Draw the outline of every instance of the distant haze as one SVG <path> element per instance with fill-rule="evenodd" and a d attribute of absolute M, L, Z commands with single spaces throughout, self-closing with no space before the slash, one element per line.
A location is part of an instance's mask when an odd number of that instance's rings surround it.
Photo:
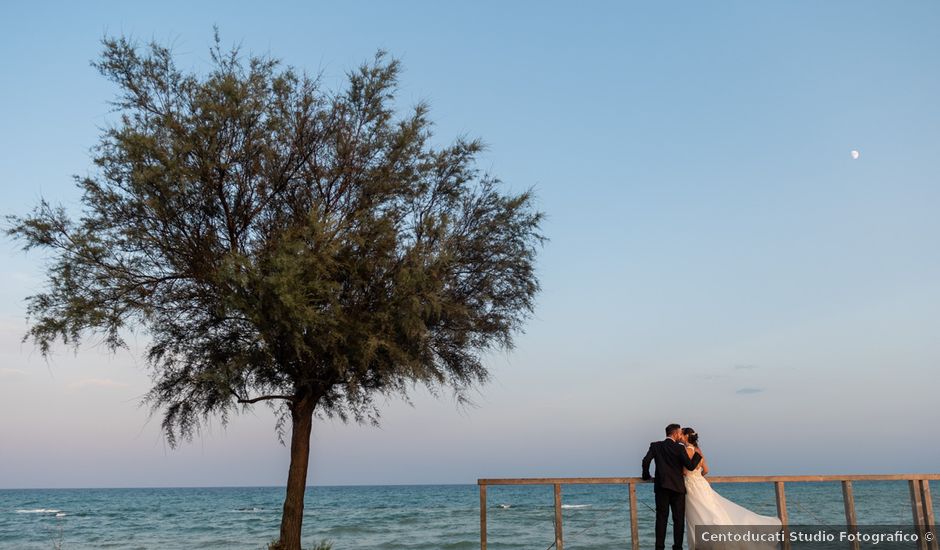
<path fill-rule="evenodd" d="M 864 1 L 647 4 L 439 3 L 211 3 L 7 5 L 0 25 L 2 214 L 24 214 L 43 197 L 76 209 L 79 195 L 70 177 L 93 170 L 88 151 L 113 116 L 107 103 L 116 91 L 90 66 L 105 32 L 173 44 L 183 67 L 205 68 L 215 23 L 223 40 L 323 75 L 327 88 L 380 47 L 403 59 L 402 105 L 428 99 L 441 143 L 467 134 L 489 143 L 483 166 L 516 191 L 535 186 L 549 239 L 538 263 L 542 286 L 536 314 L 512 352 L 492 354 L 488 362 L 493 378 L 468 409 L 416 390 L 412 407 L 397 399 L 385 404 L 381 429 L 323 420 L 314 425 L 310 484 L 472 483 L 479 477 L 639 475 L 642 455 L 670 421 L 695 427 L 714 474 L 878 473 L 936 471 L 939 456 L 940 318 L 940 108 L 940 3 Z M 27 327 L 23 299 L 43 286 L 42 254 L 23 255 L 13 241 L 3 239 L 0 275 L 0 487 L 282 485 L 289 456 L 274 435 L 274 415 L 263 405 L 221 427 L 216 420 L 192 443 L 171 451 L 139 400 L 149 387 L 141 334 L 131 339 L 135 349 L 112 356 L 91 341 L 76 354 L 63 348 L 48 365 L 22 337 Z M 857 148 L 865 156 L 856 162 L 846 152 Z"/>

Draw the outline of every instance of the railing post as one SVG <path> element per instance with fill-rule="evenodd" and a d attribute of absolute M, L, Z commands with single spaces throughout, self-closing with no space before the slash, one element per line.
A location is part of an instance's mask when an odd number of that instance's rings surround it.
<path fill-rule="evenodd" d="M 918 550 L 929 550 L 925 539 L 925 529 L 926 521 L 923 506 L 921 480 L 912 478 L 909 482 L 910 495 L 915 531 L 918 536 Z"/>
<path fill-rule="evenodd" d="M 780 519 L 784 537 L 783 544 L 783 550 L 790 550 L 790 546 L 788 526 L 788 518 L 784 482 L 778 480 L 775 484 L 776 505 L 779 519 Z"/>
<path fill-rule="evenodd" d="M 858 529 L 853 490 L 851 481 L 847 480 L 842 480 L 842 487 L 846 524 L 848 531 L 855 533 Z M 855 550 L 859 550 L 860 546 L 859 541 L 852 540 L 849 547 Z"/>
<path fill-rule="evenodd" d="M 925 528 L 933 533 L 933 539 L 928 544 L 929 550 L 940 550 L 940 542 L 936 539 L 937 534 L 930 490 L 930 481 L 926 479 L 920 480 L 921 486 L 922 503 L 925 520 Z"/>
<path fill-rule="evenodd" d="M 555 546 L 556 550 L 563 550 L 562 512 L 561 503 L 561 485 L 557 483 L 554 486 L 554 500 L 555 522 Z"/>
<path fill-rule="evenodd" d="M 480 492 L 480 534 L 481 550 L 487 550 L 487 519 L 486 515 L 487 511 L 487 487 L 485 483 L 481 483 L 479 488 Z"/>
<path fill-rule="evenodd" d="M 632 481 L 629 485 L 630 524 L 631 536 L 631 542 L 632 550 L 639 550 L 638 522 L 637 515 L 637 508 L 636 485 Z"/>

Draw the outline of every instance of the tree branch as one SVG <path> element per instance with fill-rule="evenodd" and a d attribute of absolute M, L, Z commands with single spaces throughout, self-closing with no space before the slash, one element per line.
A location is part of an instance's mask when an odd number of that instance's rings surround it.
<path fill-rule="evenodd" d="M 287 395 L 268 395 L 260 396 L 253 398 L 249 399 L 245 399 L 240 397 L 236 395 L 238 399 L 238 403 L 251 404 L 262 401 L 267 400 L 284 399 L 282 400 L 294 401 L 296 397 Z"/>

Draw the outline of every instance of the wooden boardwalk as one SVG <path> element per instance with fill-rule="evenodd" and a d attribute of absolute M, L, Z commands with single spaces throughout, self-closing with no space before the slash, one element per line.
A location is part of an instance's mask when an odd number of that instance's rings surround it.
<path fill-rule="evenodd" d="M 858 527 L 852 483 L 856 481 L 907 481 L 909 485 L 913 524 L 920 536 L 919 550 L 940 550 L 937 540 L 925 541 L 923 535 L 927 530 L 935 531 L 935 521 L 929 485 L 929 481 L 940 481 L 940 474 L 889 474 L 885 475 L 821 475 L 785 476 L 707 476 L 710 483 L 775 483 L 777 513 L 785 531 L 788 524 L 785 484 L 791 482 L 841 482 L 846 522 L 848 529 Z M 479 479 L 480 503 L 480 532 L 481 550 L 487 550 L 487 487 L 497 485 L 549 485 L 554 486 L 555 550 L 563 550 L 562 497 L 561 489 L 563 485 L 601 484 L 606 485 L 629 485 L 630 537 L 633 550 L 639 550 L 636 489 L 637 484 L 648 483 L 637 477 L 601 478 L 526 478 L 504 479 Z M 858 550 L 858 542 L 849 545 L 854 550 Z M 785 541 L 784 550 L 788 550 L 789 544 Z"/>

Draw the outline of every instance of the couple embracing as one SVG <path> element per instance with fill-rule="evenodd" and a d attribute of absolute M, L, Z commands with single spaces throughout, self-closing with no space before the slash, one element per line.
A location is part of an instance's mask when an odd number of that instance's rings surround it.
<path fill-rule="evenodd" d="M 780 526 L 780 520 L 774 517 L 761 516 L 726 499 L 713 490 L 704 476 L 708 473 L 708 467 L 698 443 L 698 435 L 693 428 L 683 428 L 678 424 L 671 424 L 666 427 L 667 439 L 652 443 L 642 462 L 642 476 L 644 480 L 653 480 L 656 506 L 655 545 L 656 550 L 664 550 L 668 516 L 671 509 L 674 531 L 673 550 L 681 550 L 686 524 L 690 530 L 689 548 L 695 548 L 695 527 L 701 525 L 720 525 L 724 526 L 745 525 Z M 650 476 L 650 463 L 655 461 L 655 477 Z"/>

